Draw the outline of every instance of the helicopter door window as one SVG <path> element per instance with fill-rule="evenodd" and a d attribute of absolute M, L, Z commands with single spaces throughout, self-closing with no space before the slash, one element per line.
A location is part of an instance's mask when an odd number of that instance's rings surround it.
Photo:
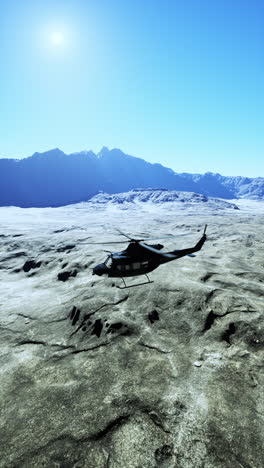
<path fill-rule="evenodd" d="M 138 262 L 136 262 L 132 264 L 132 268 L 133 270 L 137 270 L 140 269 L 140 263 Z"/>
<path fill-rule="evenodd" d="M 125 265 L 125 270 L 128 271 L 130 270 L 130 265 Z"/>

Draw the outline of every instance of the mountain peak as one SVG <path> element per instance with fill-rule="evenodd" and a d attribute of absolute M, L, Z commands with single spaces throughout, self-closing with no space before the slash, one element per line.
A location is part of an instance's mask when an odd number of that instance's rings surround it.
<path fill-rule="evenodd" d="M 33 157 L 40 156 L 42 157 L 51 156 L 65 155 L 65 153 L 61 150 L 58 148 L 54 148 L 52 149 L 41 153 L 37 152 L 32 155 Z"/>
<path fill-rule="evenodd" d="M 95 153 L 91 150 L 82 150 L 82 151 L 71 153 L 70 156 L 72 155 L 73 156 L 95 156 Z"/>
<path fill-rule="evenodd" d="M 65 153 L 61 150 L 58 148 L 54 148 L 52 149 L 47 151 L 40 154 L 62 154 L 64 155 Z"/>
<path fill-rule="evenodd" d="M 118 148 L 114 148 L 110 149 L 108 147 L 104 146 L 103 147 L 99 153 L 97 155 L 100 159 L 100 157 L 109 156 L 116 157 L 120 156 L 122 157 L 127 156 L 123 151 Z"/>
<path fill-rule="evenodd" d="M 104 146 L 103 146 L 99 153 L 96 155 L 99 157 L 104 156 L 104 155 L 109 153 L 110 151 L 108 147 Z"/>

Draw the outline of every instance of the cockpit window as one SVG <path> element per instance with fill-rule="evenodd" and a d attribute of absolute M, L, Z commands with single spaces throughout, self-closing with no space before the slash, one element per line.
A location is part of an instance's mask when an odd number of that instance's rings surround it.
<path fill-rule="evenodd" d="M 108 267 L 110 267 L 112 264 L 112 257 L 109 255 L 105 261 L 104 264 Z"/>

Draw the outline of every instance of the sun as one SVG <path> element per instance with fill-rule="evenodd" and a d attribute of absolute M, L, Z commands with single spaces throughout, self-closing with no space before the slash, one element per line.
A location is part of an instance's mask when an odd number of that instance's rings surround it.
<path fill-rule="evenodd" d="M 64 36 L 61 32 L 55 31 L 56 32 L 52 32 L 50 36 L 50 40 L 53 45 L 56 46 L 62 45 L 64 42 Z"/>

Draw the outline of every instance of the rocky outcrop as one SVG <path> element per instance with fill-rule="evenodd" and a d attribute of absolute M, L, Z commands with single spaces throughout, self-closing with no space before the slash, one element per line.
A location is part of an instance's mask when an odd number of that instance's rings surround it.
<path fill-rule="evenodd" d="M 108 204 L 121 205 L 127 203 L 146 203 L 157 204 L 172 203 L 176 206 L 182 205 L 184 208 L 197 205 L 198 204 L 205 204 L 212 209 L 218 210 L 219 209 L 239 209 L 236 204 L 228 202 L 212 197 L 207 197 L 207 196 L 191 192 L 182 192 L 165 189 L 153 189 L 150 188 L 146 189 L 134 189 L 128 192 L 115 194 L 109 194 L 101 192 L 90 199 L 88 204 L 103 205 Z"/>

